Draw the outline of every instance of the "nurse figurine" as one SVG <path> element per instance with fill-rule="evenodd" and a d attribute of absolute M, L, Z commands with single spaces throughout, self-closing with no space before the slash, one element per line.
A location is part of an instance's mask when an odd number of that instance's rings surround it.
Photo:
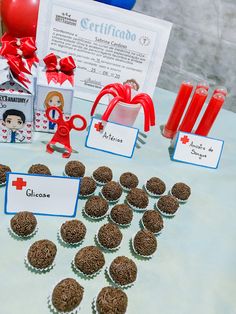
<path fill-rule="evenodd" d="M 64 98 L 62 94 L 60 92 L 56 91 L 52 91 L 48 93 L 45 99 L 44 103 L 46 110 L 52 106 L 57 107 L 63 112 L 64 106 Z M 56 124 L 50 121 L 49 122 L 49 130 L 54 130 Z M 54 120 L 56 117 L 56 112 L 57 111 L 53 110 L 51 115 Z"/>

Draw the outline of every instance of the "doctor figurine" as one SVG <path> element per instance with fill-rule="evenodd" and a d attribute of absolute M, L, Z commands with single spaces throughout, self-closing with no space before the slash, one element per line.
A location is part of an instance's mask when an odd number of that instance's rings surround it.
<path fill-rule="evenodd" d="M 60 92 L 56 91 L 52 91 L 47 94 L 47 95 L 44 102 L 45 108 L 46 110 L 51 107 L 56 107 L 60 109 L 63 113 L 64 105 L 64 98 L 62 94 Z M 49 130 L 54 130 L 55 128 L 56 123 L 49 121 Z M 51 115 L 54 120 L 56 117 L 56 112 L 57 111 L 53 110 Z"/>
<path fill-rule="evenodd" d="M 26 119 L 25 114 L 21 111 L 13 109 L 12 109 L 5 111 L 3 114 L 3 125 L 8 129 L 7 134 L 7 142 L 10 143 L 16 143 L 23 142 L 25 138 L 19 130 L 23 129 L 24 125 L 25 125 Z"/>

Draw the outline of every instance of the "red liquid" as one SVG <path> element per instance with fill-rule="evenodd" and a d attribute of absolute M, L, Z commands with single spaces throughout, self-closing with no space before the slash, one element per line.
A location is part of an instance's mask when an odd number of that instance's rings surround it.
<path fill-rule="evenodd" d="M 209 84 L 206 82 L 199 82 L 196 87 L 196 89 L 201 88 L 203 88 L 207 90 L 208 92 L 209 88 Z"/>
<path fill-rule="evenodd" d="M 213 93 L 213 95 L 218 93 L 221 94 L 226 97 L 228 93 L 226 88 L 224 87 L 219 87 L 215 89 Z"/>
<path fill-rule="evenodd" d="M 225 97 L 223 94 L 217 93 L 215 94 L 213 94 L 212 98 L 211 98 L 209 103 L 203 116 L 195 133 L 196 134 L 203 136 L 207 136 L 209 132 L 212 127 L 217 116 L 225 101 Z"/>
<path fill-rule="evenodd" d="M 182 122 L 180 126 L 179 131 L 187 132 L 191 133 L 192 130 L 196 121 L 203 106 L 207 97 L 208 93 L 206 89 L 204 88 L 199 88 L 198 90 L 197 88 L 192 98 L 191 102 L 189 106 Z"/>
<path fill-rule="evenodd" d="M 163 131 L 163 135 L 168 138 L 173 138 L 177 130 L 178 126 L 183 114 L 188 102 L 190 96 L 193 89 L 193 85 L 189 82 L 183 82 L 181 85 L 173 107 L 168 120 L 165 126 Z"/>

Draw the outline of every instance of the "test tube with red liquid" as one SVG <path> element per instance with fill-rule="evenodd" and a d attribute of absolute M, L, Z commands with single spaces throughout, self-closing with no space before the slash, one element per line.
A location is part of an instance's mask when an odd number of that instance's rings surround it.
<path fill-rule="evenodd" d="M 203 136 L 207 136 L 211 129 L 217 116 L 225 101 L 225 96 L 221 93 L 218 92 L 218 93 L 213 94 L 212 98 L 211 98 L 204 114 L 195 133 L 195 134 Z"/>
<path fill-rule="evenodd" d="M 181 119 L 186 107 L 191 94 L 193 89 L 193 84 L 189 82 L 183 82 L 181 85 L 177 96 L 173 107 L 168 120 L 163 130 L 163 136 L 167 137 L 168 138 L 173 138 L 176 133 Z"/>
<path fill-rule="evenodd" d="M 179 128 L 179 131 L 191 133 L 196 121 L 203 106 L 208 95 L 208 93 L 206 89 L 204 88 L 199 88 L 197 89 L 196 89 L 189 106 L 181 124 Z"/>

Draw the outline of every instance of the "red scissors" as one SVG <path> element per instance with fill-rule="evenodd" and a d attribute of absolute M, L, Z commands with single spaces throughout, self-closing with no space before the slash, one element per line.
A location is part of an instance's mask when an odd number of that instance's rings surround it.
<path fill-rule="evenodd" d="M 72 148 L 70 144 L 70 133 L 72 129 L 79 131 L 86 129 L 87 125 L 86 119 L 82 116 L 77 114 L 72 116 L 71 116 L 69 120 L 65 120 L 63 117 L 63 113 L 62 112 L 58 107 L 52 106 L 53 107 L 49 107 L 46 111 L 46 116 L 49 121 L 58 125 L 56 132 L 49 143 L 48 143 L 46 147 L 46 151 L 51 154 L 55 151 L 54 150 L 51 146 L 57 143 L 58 143 L 62 144 L 67 152 L 63 153 L 62 156 L 64 158 L 69 158 L 72 152 Z M 76 119 L 80 119 L 83 123 L 81 127 L 77 127 L 74 122 Z M 52 118 L 50 114 L 53 112 L 51 111 L 57 112 L 58 116 L 58 118 Z"/>

